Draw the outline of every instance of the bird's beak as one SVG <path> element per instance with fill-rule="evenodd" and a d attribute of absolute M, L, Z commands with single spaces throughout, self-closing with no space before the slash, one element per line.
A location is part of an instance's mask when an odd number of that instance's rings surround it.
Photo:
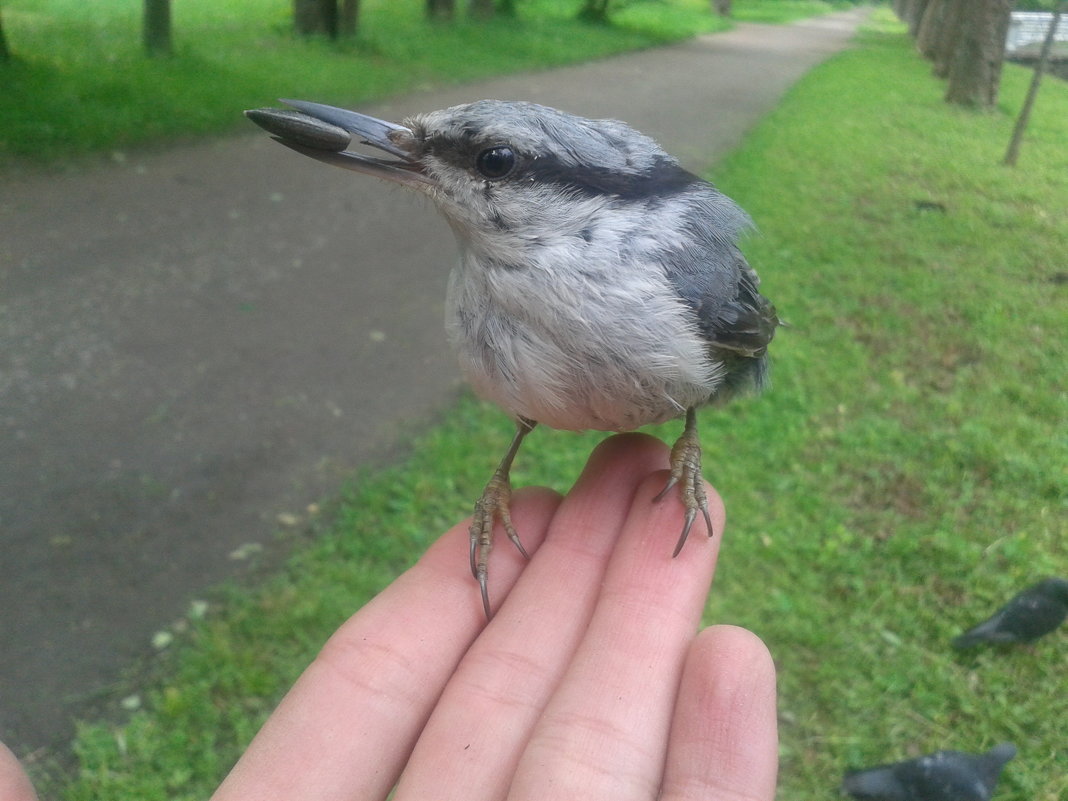
<path fill-rule="evenodd" d="M 246 117 L 272 134 L 277 141 L 298 152 L 320 161 L 378 177 L 415 188 L 425 189 L 434 183 L 422 170 L 414 152 L 414 137 L 407 127 L 348 110 L 312 102 L 285 99 L 281 101 L 296 110 L 264 108 L 244 111 Z M 397 160 L 376 158 L 347 150 L 353 137 L 365 144 L 395 156 Z"/>

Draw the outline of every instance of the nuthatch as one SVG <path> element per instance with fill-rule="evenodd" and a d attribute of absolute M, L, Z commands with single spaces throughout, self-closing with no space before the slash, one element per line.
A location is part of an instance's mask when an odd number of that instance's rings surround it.
<path fill-rule="evenodd" d="M 713 534 L 701 472 L 695 408 L 766 383 L 766 350 L 779 323 L 774 307 L 758 293 L 758 278 L 739 250 L 736 240 L 752 223 L 737 205 L 707 182 L 688 172 L 649 138 L 618 121 L 586 119 L 532 103 L 484 100 L 415 116 L 400 125 L 331 106 L 286 100 L 293 110 L 258 109 L 245 114 L 289 147 L 315 159 L 401 184 L 426 194 L 444 215 L 459 243 L 460 261 L 448 280 L 445 324 L 463 373 L 479 395 L 500 405 L 518 423 L 515 438 L 477 503 L 470 531 L 470 561 L 488 617 L 487 567 L 496 519 L 522 553 L 526 554 L 509 516 L 511 465 L 524 437 L 539 422 L 556 429 L 623 431 L 685 415 L 685 429 L 670 453 L 670 478 L 657 500 L 678 483 L 686 511 L 684 527 L 673 554 L 680 552 L 699 509 Z M 346 149 L 352 136 L 393 158 L 376 158 Z"/>

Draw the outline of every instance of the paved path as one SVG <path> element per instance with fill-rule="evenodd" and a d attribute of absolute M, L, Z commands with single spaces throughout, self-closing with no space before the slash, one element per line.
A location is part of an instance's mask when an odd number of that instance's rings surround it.
<path fill-rule="evenodd" d="M 331 493 L 355 467 L 391 460 L 405 431 L 427 425 L 458 391 L 455 368 L 442 340 L 442 299 L 455 245 L 432 208 L 397 189 L 298 157 L 250 127 L 247 136 L 155 153 L 130 154 L 122 164 L 48 176 L 7 176 L 0 191 L 0 671 L 0 736 L 19 751 L 60 744 L 71 734 L 71 716 L 147 649 L 152 633 L 180 616 L 196 593 L 241 569 L 229 555 L 246 542 L 270 543 L 280 515 L 302 515 L 308 503 Z M 846 45 L 861 14 L 852 11 L 785 27 L 740 25 L 735 31 L 579 66 L 494 80 L 404 98 L 367 110 L 386 119 L 484 97 L 534 100 L 588 116 L 619 117 L 658 139 L 691 169 L 701 171 L 725 151 L 809 68 Z"/>

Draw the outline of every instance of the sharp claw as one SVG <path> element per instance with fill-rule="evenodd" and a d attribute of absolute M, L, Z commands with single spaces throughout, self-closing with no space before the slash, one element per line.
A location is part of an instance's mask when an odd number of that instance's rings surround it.
<path fill-rule="evenodd" d="M 709 511 L 706 503 L 704 503 L 701 508 L 706 524 L 709 538 L 714 537 L 714 530 Z"/>
<path fill-rule="evenodd" d="M 480 587 L 482 601 L 486 618 L 488 622 L 492 617 L 492 614 L 488 594 L 487 578 L 485 574 L 477 576 Z"/>
<path fill-rule="evenodd" d="M 473 536 L 470 539 L 470 566 L 473 578 L 478 578 L 478 573 L 476 563 L 477 539 Z"/>
<path fill-rule="evenodd" d="M 654 498 L 654 502 L 659 502 L 664 498 L 670 489 L 676 485 L 678 481 L 678 476 L 672 475 L 669 479 L 666 485 Z"/>
<path fill-rule="evenodd" d="M 526 551 L 519 538 L 517 533 L 513 528 L 507 532 L 509 538 L 514 544 L 525 559 L 529 560 L 530 556 Z"/>
<path fill-rule="evenodd" d="M 683 530 L 674 550 L 671 558 L 675 558 L 681 551 L 687 539 L 696 516 L 696 509 L 687 509 Z"/>

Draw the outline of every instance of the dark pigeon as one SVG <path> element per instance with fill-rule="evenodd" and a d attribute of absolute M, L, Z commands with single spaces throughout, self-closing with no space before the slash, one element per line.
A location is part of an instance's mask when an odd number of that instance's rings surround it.
<path fill-rule="evenodd" d="M 1068 580 L 1060 578 L 1049 578 L 1019 593 L 987 620 L 955 638 L 952 643 L 955 648 L 964 649 L 983 643 L 1030 643 L 1056 629 L 1068 616 Z"/>
<path fill-rule="evenodd" d="M 948 750 L 900 762 L 847 773 L 843 780 L 842 791 L 861 801 L 990 801 L 1004 765 L 1016 755 L 1016 747 L 1010 743 L 1003 743 L 980 755 Z"/>

